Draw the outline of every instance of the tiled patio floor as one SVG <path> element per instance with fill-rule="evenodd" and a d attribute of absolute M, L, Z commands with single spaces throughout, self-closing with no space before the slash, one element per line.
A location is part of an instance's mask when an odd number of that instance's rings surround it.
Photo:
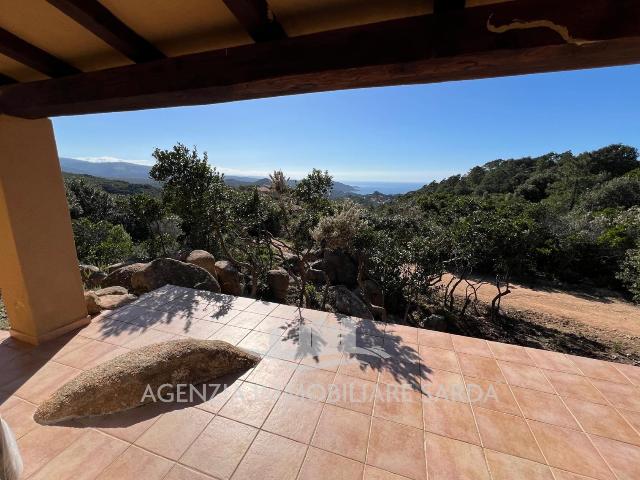
<path fill-rule="evenodd" d="M 0 348 L 0 412 L 14 429 L 26 464 L 25 478 L 53 480 L 80 479 L 204 480 L 209 479 L 439 479 L 472 480 L 555 479 L 640 479 L 640 368 L 389 324 L 339 317 L 326 313 L 167 286 L 138 300 L 135 304 L 95 319 L 91 325 L 58 341 L 35 348 L 15 342 L 4 334 Z M 78 373 L 135 347 L 184 336 L 224 340 L 264 356 L 257 368 L 237 378 L 223 379 L 227 389 L 190 403 L 151 405 L 107 417 L 86 419 L 52 427 L 38 426 L 31 418 L 37 404 Z"/>

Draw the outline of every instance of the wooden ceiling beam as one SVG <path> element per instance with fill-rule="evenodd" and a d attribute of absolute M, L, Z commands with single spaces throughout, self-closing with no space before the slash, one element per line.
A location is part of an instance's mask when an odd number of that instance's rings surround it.
<path fill-rule="evenodd" d="M 0 73 L 0 86 L 5 85 L 7 85 L 17 83 L 17 80 L 7 75 Z"/>
<path fill-rule="evenodd" d="M 8 31 L 0 27 L 0 52 L 18 62 L 28 66 L 41 73 L 54 78 L 81 73 L 81 71 L 43 50 L 27 42 Z"/>
<path fill-rule="evenodd" d="M 0 87 L 0 112 L 28 118 L 204 104 L 283 95 L 364 87 L 439 82 L 617 65 L 640 63 L 640 2 L 633 0 L 516 0 L 508 2 L 395 20 L 160 60 L 143 64 L 119 67 L 65 78 Z"/>
<path fill-rule="evenodd" d="M 270 9 L 266 0 L 223 0 L 226 5 L 247 32 L 255 42 L 263 42 L 283 39 L 287 37 L 286 33 Z"/>
<path fill-rule="evenodd" d="M 96 0 L 46 0 L 52 5 L 79 24 L 118 51 L 136 63 L 141 63 L 165 58 L 164 54 L 153 45 L 130 28 L 114 15 L 105 7 Z"/>
<path fill-rule="evenodd" d="M 434 0 L 433 5 L 433 10 L 434 14 L 438 14 L 454 10 L 465 8 L 466 0 Z"/>

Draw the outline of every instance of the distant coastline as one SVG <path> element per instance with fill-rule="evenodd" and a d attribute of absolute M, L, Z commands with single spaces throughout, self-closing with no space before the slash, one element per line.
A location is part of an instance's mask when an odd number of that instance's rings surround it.
<path fill-rule="evenodd" d="M 364 195 L 373 193 L 377 191 L 378 192 L 389 195 L 402 194 L 420 189 L 426 182 L 374 182 L 376 181 L 366 182 L 350 181 L 345 183 L 347 183 L 357 189 L 355 193 Z"/>

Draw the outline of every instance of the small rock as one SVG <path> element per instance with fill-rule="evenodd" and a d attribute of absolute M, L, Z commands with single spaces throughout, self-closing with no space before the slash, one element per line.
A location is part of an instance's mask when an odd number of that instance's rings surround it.
<path fill-rule="evenodd" d="M 326 282 L 325 275 L 323 271 L 318 269 L 310 268 L 307 272 L 307 279 L 309 282 L 316 283 L 325 284 Z"/>
<path fill-rule="evenodd" d="M 216 272 L 215 265 L 216 261 L 213 255 L 206 251 L 202 250 L 193 250 L 186 256 L 185 262 L 196 265 L 206 270 L 213 275 L 216 276 Z"/>
<path fill-rule="evenodd" d="M 124 295 L 128 294 L 128 290 L 126 288 L 119 286 L 111 286 L 113 287 L 108 287 L 92 291 L 99 297 L 109 295 Z"/>
<path fill-rule="evenodd" d="M 148 265 L 144 263 L 135 263 L 127 265 L 116 270 L 109 274 L 107 278 L 101 282 L 102 287 L 119 286 L 126 288 L 129 292 L 133 290 L 132 281 L 132 276 L 143 269 Z"/>
<path fill-rule="evenodd" d="M 89 315 L 95 315 L 101 312 L 101 308 L 99 302 L 99 297 L 93 292 L 85 292 L 84 295 L 87 311 Z"/>
<path fill-rule="evenodd" d="M 447 331 L 448 326 L 445 317 L 441 315 L 433 314 L 424 319 L 422 323 L 424 328 L 432 330 L 443 331 L 443 332 Z"/>
<path fill-rule="evenodd" d="M 140 270 L 134 273 L 131 277 L 132 290 L 136 293 L 143 293 L 158 289 L 166 285 L 172 285 L 196 289 L 205 290 L 217 293 L 220 293 L 220 286 L 216 278 L 207 271 L 202 268 L 192 264 L 185 263 L 169 258 L 159 258 L 146 265 Z"/>
<path fill-rule="evenodd" d="M 238 296 L 242 295 L 243 290 L 240 275 L 233 263 L 227 260 L 222 260 L 215 262 L 215 269 L 222 293 Z"/>
<path fill-rule="evenodd" d="M 126 294 L 124 295 L 106 295 L 98 297 L 98 304 L 101 309 L 106 310 L 113 310 L 128 304 L 136 300 L 137 296 L 130 294 Z"/>
<path fill-rule="evenodd" d="M 340 313 L 356 317 L 370 319 L 372 315 L 363 300 L 344 286 L 340 285 L 341 286 L 334 286 L 329 288 L 330 297 L 335 308 Z"/>
<path fill-rule="evenodd" d="M 289 284 L 290 280 L 289 275 L 284 269 L 275 269 L 267 272 L 267 283 L 274 299 L 278 302 L 282 303 L 286 302 Z"/>

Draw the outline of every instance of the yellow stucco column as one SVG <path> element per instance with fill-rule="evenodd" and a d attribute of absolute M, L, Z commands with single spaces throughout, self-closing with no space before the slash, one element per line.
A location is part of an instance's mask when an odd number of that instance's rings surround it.
<path fill-rule="evenodd" d="M 14 338 L 34 344 L 39 344 L 89 323 L 68 210 L 52 125 L 48 119 L 28 120 L 0 115 L 0 287 Z"/>

